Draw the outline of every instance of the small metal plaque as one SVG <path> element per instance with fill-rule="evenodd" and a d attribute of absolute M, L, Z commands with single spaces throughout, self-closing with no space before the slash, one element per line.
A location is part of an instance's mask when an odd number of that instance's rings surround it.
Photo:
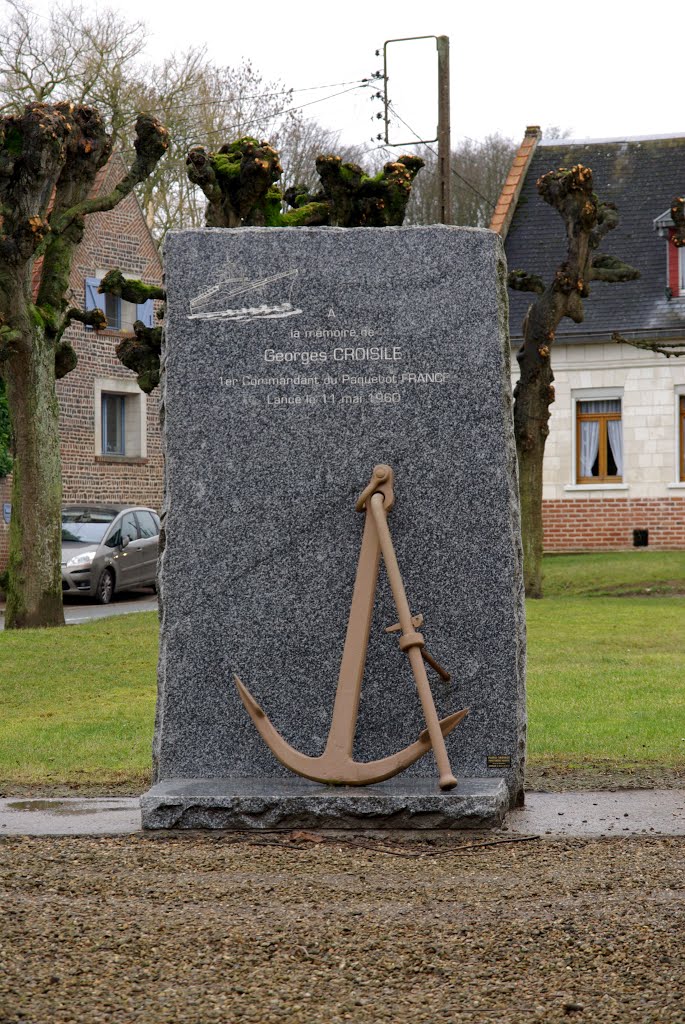
<path fill-rule="evenodd" d="M 511 755 L 487 755 L 487 768 L 511 768 Z"/>
<path fill-rule="evenodd" d="M 11 502 L 3 502 L 3 518 L 5 523 L 9 525 L 11 517 Z"/>

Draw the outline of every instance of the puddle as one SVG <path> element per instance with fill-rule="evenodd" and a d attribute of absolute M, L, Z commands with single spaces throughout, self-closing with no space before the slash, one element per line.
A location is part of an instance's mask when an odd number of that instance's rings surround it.
<path fill-rule="evenodd" d="M 14 798 L 0 798 L 0 836 L 19 835 L 97 835 L 131 833 L 141 829 L 139 798 L 120 798 L 116 797 L 98 798 L 71 797 L 67 798 L 40 798 L 36 799 Z"/>
<path fill-rule="evenodd" d="M 121 806 L 103 804 L 95 801 L 91 806 L 76 806 L 73 801 L 47 800 L 34 800 L 8 801 L 5 806 L 11 811 L 32 812 L 39 812 L 58 815 L 90 815 L 101 812 L 112 813 L 129 809 Z"/>

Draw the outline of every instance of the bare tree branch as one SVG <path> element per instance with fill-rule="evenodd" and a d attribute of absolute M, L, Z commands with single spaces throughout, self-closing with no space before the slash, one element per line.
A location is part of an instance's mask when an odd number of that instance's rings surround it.
<path fill-rule="evenodd" d="M 655 342 L 646 340 L 632 339 L 628 339 L 622 336 L 617 332 L 612 333 L 612 341 L 621 344 L 626 344 L 641 350 L 654 352 L 666 356 L 667 358 L 685 356 L 685 341 L 669 341 Z"/>
<path fill-rule="evenodd" d="M 685 197 L 674 197 L 671 204 L 671 216 L 675 227 L 675 231 L 671 239 L 673 245 L 679 248 L 685 246 Z"/>
<path fill-rule="evenodd" d="M 522 270 L 514 270 L 509 272 L 507 280 L 508 286 L 513 290 L 537 293 L 542 294 L 545 290 L 545 286 L 542 279 L 539 275 L 531 274 Z"/>

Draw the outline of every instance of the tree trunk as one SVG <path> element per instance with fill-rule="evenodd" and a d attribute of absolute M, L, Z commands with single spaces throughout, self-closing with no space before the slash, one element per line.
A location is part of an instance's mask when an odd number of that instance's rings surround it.
<path fill-rule="evenodd" d="M 543 526 L 542 515 L 542 493 L 544 450 L 544 438 L 541 443 L 532 448 L 525 448 L 517 444 L 523 552 L 523 566 L 525 591 L 526 597 L 538 599 L 543 597 L 542 586 Z"/>
<path fill-rule="evenodd" d="M 524 342 L 517 356 L 520 369 L 520 378 L 514 389 L 514 426 L 518 460 L 525 591 L 527 597 L 538 599 L 543 597 L 542 582 L 543 531 L 542 508 L 543 468 L 546 439 L 549 433 L 550 405 L 554 400 L 553 376 L 550 357 L 550 350 L 554 337 L 554 331 L 560 319 L 561 300 L 550 288 L 530 309 L 523 326 Z"/>
<path fill-rule="evenodd" d="M 58 405 L 55 386 L 55 351 L 40 326 L 34 326 L 32 337 L 6 360 L 3 367 L 15 452 L 13 468 L 12 511 L 10 528 L 9 583 L 5 624 L 7 629 L 64 625 L 61 580 L 61 507 L 62 497 L 58 421 Z"/>

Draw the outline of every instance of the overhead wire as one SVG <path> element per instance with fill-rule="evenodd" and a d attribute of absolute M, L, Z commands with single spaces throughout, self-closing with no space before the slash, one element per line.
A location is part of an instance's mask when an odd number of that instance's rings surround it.
<path fill-rule="evenodd" d="M 451 166 L 451 172 L 476 195 L 490 206 L 493 211 L 496 207 L 496 202 L 482 193 L 470 182 L 454 168 Z M 389 102 L 387 107 L 393 114 L 411 133 L 417 140 L 417 144 L 421 144 L 425 145 L 427 150 L 433 154 L 439 160 L 439 154 L 428 144 L 424 143 L 416 132 L 401 116 Z M 395 149 L 400 148 L 395 145 Z"/>
<path fill-rule="evenodd" d="M 360 87 L 368 85 L 369 79 L 363 78 L 361 79 L 297 88 L 286 88 L 267 93 L 259 93 L 247 94 L 240 99 L 248 102 L 252 101 L 269 99 L 279 96 L 285 96 L 297 93 L 314 91 L 341 86 L 356 86 Z M 183 104 L 184 109 L 196 107 L 219 106 L 226 104 L 227 99 L 219 97 L 209 97 L 193 102 Z"/>
<path fill-rule="evenodd" d="M 320 97 L 302 104 L 297 104 L 272 113 L 267 117 L 269 122 L 285 115 L 319 103 L 322 103 L 365 87 L 365 85 L 356 85 L 324 97 Z M 242 121 L 232 125 L 227 125 L 203 133 L 204 139 L 239 129 L 244 129 L 256 124 L 264 123 L 263 118 L 254 118 L 247 121 Z M 185 138 L 184 143 L 187 147 L 192 145 L 189 138 Z"/>
<path fill-rule="evenodd" d="M 218 135 L 227 134 L 238 129 L 243 130 L 257 124 L 265 125 L 289 113 L 301 110 L 313 105 L 327 101 L 363 88 L 368 88 L 368 79 L 355 80 L 356 84 L 348 88 L 332 94 L 275 111 L 266 118 L 254 118 L 231 125 L 227 125 L 202 133 L 202 140 Z M 189 148 L 194 145 L 202 145 L 204 141 L 196 142 L 191 141 L 192 135 L 174 138 L 174 142 L 179 143 L 182 148 Z M 128 148 L 120 151 L 125 154 L 132 154 L 135 150 Z M 307 89 L 315 89 L 323 87 L 307 87 Z M 337 128 L 336 132 L 342 130 Z"/>

